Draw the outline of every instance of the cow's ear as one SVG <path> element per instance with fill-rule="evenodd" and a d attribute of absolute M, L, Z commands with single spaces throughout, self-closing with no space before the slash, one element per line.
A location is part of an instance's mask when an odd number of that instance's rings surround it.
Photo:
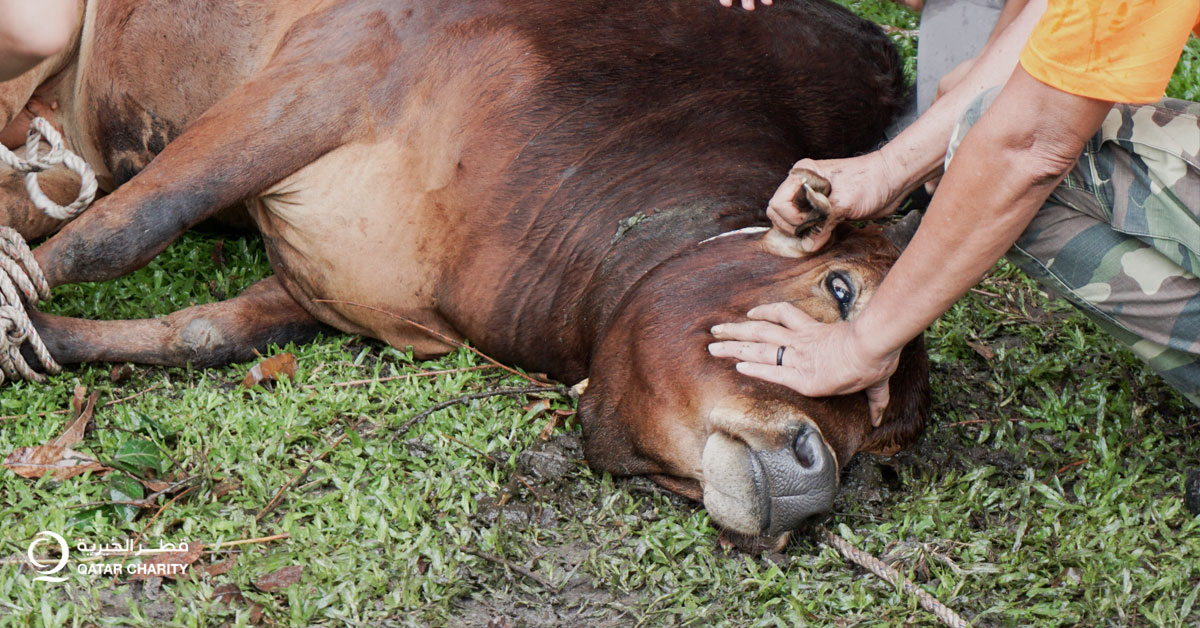
<path fill-rule="evenodd" d="M 886 238 L 898 249 L 902 251 L 907 247 L 916 233 L 920 225 L 923 215 L 921 211 L 915 210 L 908 213 L 900 220 L 885 227 L 883 233 Z"/>
<path fill-rule="evenodd" d="M 907 344 L 901 352 L 899 365 L 889 382 L 890 401 L 880 426 L 867 435 L 862 451 L 883 455 L 891 455 L 912 445 L 923 430 L 929 415 L 930 403 L 929 368 L 922 337 L 918 336 Z"/>
<path fill-rule="evenodd" d="M 612 387 L 608 378 L 591 375 L 586 391 L 579 398 L 577 416 L 582 427 L 583 436 L 582 441 L 586 462 L 590 468 L 620 476 L 662 473 L 661 469 L 643 456 L 635 445 L 631 437 L 633 430 L 622 423 L 620 405 L 621 394 Z"/>

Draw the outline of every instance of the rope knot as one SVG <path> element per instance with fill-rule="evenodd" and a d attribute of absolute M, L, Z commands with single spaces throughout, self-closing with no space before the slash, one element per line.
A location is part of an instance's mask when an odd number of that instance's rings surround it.
<path fill-rule="evenodd" d="M 26 312 L 25 303 L 34 304 L 50 296 L 50 288 L 31 251 L 20 234 L 10 227 L 0 226 L 0 372 L 0 384 L 4 381 L 6 374 L 8 378 L 45 382 L 45 375 L 37 372 L 27 363 L 21 351 L 21 346 L 27 342 L 46 373 L 56 374 L 62 369 L 52 357 L 42 341 Z"/>
<path fill-rule="evenodd" d="M 66 148 L 63 137 L 45 118 L 37 117 L 31 123 L 28 131 L 24 160 L 0 144 L 0 161 L 23 175 L 26 189 L 33 204 L 50 217 L 60 220 L 72 218 L 89 206 L 95 197 L 98 187 L 94 171 L 81 157 Z M 58 205 L 41 190 L 37 175 L 60 164 L 80 176 L 80 190 L 75 201 L 65 206 Z M 49 145 L 49 151 L 41 153 L 42 141 Z"/>

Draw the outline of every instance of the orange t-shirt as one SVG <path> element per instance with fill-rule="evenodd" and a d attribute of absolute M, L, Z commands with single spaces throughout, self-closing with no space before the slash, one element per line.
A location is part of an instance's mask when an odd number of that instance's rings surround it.
<path fill-rule="evenodd" d="M 1049 0 L 1047 9 L 1040 19 L 1021 53 L 1020 62 L 1026 71 L 1041 82 L 1073 94 L 1115 102 L 1145 103 L 1161 99 L 1191 30 L 1200 35 L 1200 0 Z"/>

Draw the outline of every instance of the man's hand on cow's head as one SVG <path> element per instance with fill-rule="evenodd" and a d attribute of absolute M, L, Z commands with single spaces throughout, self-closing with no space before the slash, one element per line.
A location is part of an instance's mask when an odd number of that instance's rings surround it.
<path fill-rule="evenodd" d="M 750 11 L 755 10 L 755 0 L 739 0 L 743 9 Z M 720 0 L 720 5 L 727 7 L 733 6 L 734 0 Z M 765 6 L 769 6 L 773 4 L 773 0 L 758 0 Z"/>
<path fill-rule="evenodd" d="M 879 151 L 853 158 L 818 161 L 807 159 L 797 162 L 768 204 L 767 215 L 777 230 L 801 238 L 801 247 L 807 254 L 819 251 L 828 241 L 836 225 L 844 220 L 863 220 L 883 217 L 895 211 L 902 199 L 904 190 L 897 172 Z"/>
<path fill-rule="evenodd" d="M 775 303 L 754 308 L 748 314 L 750 321 L 717 325 L 710 331 L 720 341 L 709 345 L 709 353 L 716 357 L 736 358 L 738 372 L 785 386 L 809 397 L 820 397 L 866 391 L 872 424 L 878 427 L 889 400 L 889 379 L 898 366 L 899 351 L 881 356 L 871 354 L 852 321 L 828 324 L 817 321 L 789 303 Z"/>

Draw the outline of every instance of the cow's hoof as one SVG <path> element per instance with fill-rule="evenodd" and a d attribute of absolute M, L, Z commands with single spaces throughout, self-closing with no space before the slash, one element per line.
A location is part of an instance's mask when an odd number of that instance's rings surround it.
<path fill-rule="evenodd" d="M 1184 491 L 1184 498 L 1185 504 L 1189 511 L 1194 515 L 1200 515 L 1200 469 L 1193 469 L 1188 472 L 1185 480 Z"/>

